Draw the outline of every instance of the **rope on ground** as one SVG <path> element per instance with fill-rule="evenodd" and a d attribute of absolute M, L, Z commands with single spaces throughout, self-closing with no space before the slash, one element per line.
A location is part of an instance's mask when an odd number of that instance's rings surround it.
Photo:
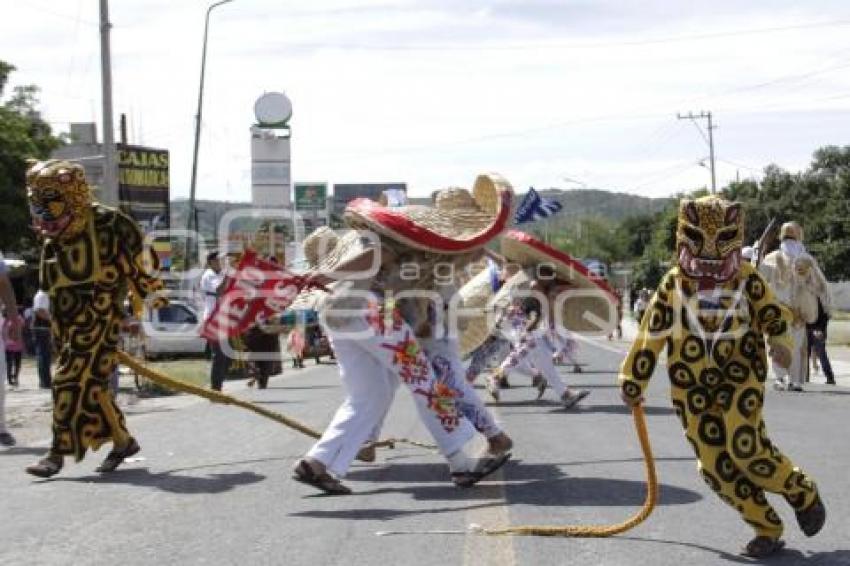
<path fill-rule="evenodd" d="M 583 525 L 539 526 L 525 525 L 503 528 L 485 528 L 476 524 L 470 524 L 466 530 L 397 531 L 379 531 L 374 534 L 378 536 L 421 534 L 475 534 L 495 536 L 501 535 L 596 538 L 610 537 L 630 530 L 646 520 L 653 511 L 657 502 L 658 492 L 657 475 L 643 409 L 640 405 L 633 407 L 633 417 L 645 464 L 647 489 L 645 500 L 641 509 L 631 517 L 620 523 L 608 525 Z"/>
<path fill-rule="evenodd" d="M 634 528 L 645 520 L 653 511 L 657 502 L 658 492 L 657 475 L 643 409 L 639 404 L 633 408 L 633 416 L 636 430 L 644 459 L 647 481 L 647 490 L 645 500 L 641 509 L 631 517 L 620 523 L 609 525 L 575 525 L 553 526 L 535 526 L 525 525 L 496 529 L 491 529 L 470 527 L 473 532 L 490 535 L 544 536 L 565 537 L 602 538 L 620 534 Z"/>
<path fill-rule="evenodd" d="M 236 406 L 253 412 L 316 439 L 322 437 L 319 432 L 292 418 L 266 408 L 217 391 L 211 390 L 175 379 L 145 365 L 141 361 L 120 350 L 116 352 L 118 362 L 126 366 L 136 373 L 170 389 L 199 396 L 216 403 Z M 395 439 L 391 438 L 373 443 L 374 447 L 385 447 L 394 448 L 395 444 L 405 444 L 434 450 L 435 446 L 420 442 L 404 439 Z"/>

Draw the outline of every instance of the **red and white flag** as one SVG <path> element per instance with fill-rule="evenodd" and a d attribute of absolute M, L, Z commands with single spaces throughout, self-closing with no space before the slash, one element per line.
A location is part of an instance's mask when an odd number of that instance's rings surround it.
<path fill-rule="evenodd" d="M 226 278 L 225 285 L 214 310 L 202 327 L 201 335 L 211 340 L 218 341 L 242 334 L 253 325 L 263 321 L 273 314 L 284 311 L 293 301 L 302 289 L 311 285 L 306 278 L 289 272 L 276 263 L 260 258 L 254 250 L 249 249 L 244 252 L 234 273 Z"/>

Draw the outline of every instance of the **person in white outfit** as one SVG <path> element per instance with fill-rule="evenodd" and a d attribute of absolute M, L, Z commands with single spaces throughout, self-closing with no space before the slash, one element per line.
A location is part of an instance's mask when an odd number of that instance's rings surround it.
<path fill-rule="evenodd" d="M 315 232 L 304 241 L 305 257 L 317 266 L 312 272 L 314 281 L 332 284 L 332 292 L 319 306 L 320 318 L 338 362 L 346 397 L 320 439 L 294 467 L 293 478 L 330 494 L 350 494 L 350 489 L 341 483 L 355 457 L 371 461 L 367 443 L 377 439 L 399 383 L 410 391 L 419 417 L 448 463 L 453 483 L 468 488 L 499 468 L 509 458 L 512 442 L 500 428 L 464 376 L 455 339 L 423 335 L 420 328 L 434 322 L 429 315 L 422 316 L 422 305 L 417 299 L 396 301 L 386 295 L 432 284 L 432 279 L 415 277 L 404 286 L 399 255 L 411 250 L 401 234 L 383 230 L 378 242 L 352 229 L 336 239 L 328 229 Z M 357 227 L 370 226 L 360 215 L 370 216 L 374 208 L 415 224 L 422 231 L 436 231 L 440 228 L 412 214 L 420 209 L 451 218 L 453 213 L 481 216 L 473 231 L 480 237 L 471 244 L 461 239 L 464 233 L 460 225 L 455 239 L 446 233 L 436 237 L 435 251 L 447 241 L 471 253 L 500 232 L 510 208 L 510 196 L 504 197 L 504 188 L 484 175 L 476 183 L 486 184 L 505 205 L 494 214 L 483 212 L 475 204 L 459 211 L 444 198 L 442 211 L 438 194 L 436 210 L 423 207 L 395 207 L 389 210 L 375 203 L 353 202 L 346 211 L 346 220 Z M 488 439 L 488 451 L 478 456 L 469 455 L 465 446 L 475 437 L 476 429 Z"/>
<path fill-rule="evenodd" d="M 803 242 L 803 228 L 796 222 L 789 222 L 782 225 L 780 231 L 781 247 L 767 255 L 758 267 L 778 298 L 794 315 L 792 326 L 788 331 L 793 340 L 792 363 L 787 369 L 773 363 L 775 379 L 774 387 L 779 390 L 802 391 L 808 372 L 808 350 L 806 338 L 806 325 L 816 321 L 818 313 L 817 301 L 820 287 L 825 288 L 826 283 L 814 258 L 806 252 Z"/>

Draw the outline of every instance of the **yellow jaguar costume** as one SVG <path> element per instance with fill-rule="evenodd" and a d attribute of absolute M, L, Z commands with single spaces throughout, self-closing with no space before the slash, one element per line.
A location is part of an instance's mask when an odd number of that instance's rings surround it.
<path fill-rule="evenodd" d="M 781 548 L 782 522 L 765 497 L 765 491 L 781 494 L 796 511 L 801 530 L 810 537 L 819 531 L 825 520 L 825 512 L 813 480 L 793 464 L 768 438 L 762 416 L 767 366 L 764 335 L 776 360 L 790 357 L 790 340 L 787 334 L 793 315 L 780 303 L 757 270 L 748 263 L 742 264 L 743 214 L 740 205 L 712 196 L 681 201 L 676 238 L 678 263 L 664 277 L 650 303 L 636 339 L 621 368 L 619 379 L 624 400 L 630 404 L 639 403 L 654 371 L 660 351 L 666 344 L 672 403 L 698 459 L 700 472 L 709 486 L 753 527 L 757 535 L 742 552 L 748 556 L 766 556 Z"/>
<path fill-rule="evenodd" d="M 53 338 L 59 349 L 58 366 L 53 385 L 53 441 L 47 457 L 26 469 L 29 473 L 47 478 L 61 470 L 63 455 L 73 455 L 79 462 L 89 448 L 97 449 L 106 442 L 113 441 L 113 449 L 98 471 L 112 471 L 128 456 L 138 451 L 139 447 L 127 430 L 124 417 L 109 391 L 109 378 L 116 364 L 115 353 L 129 283 L 134 293 L 143 298 L 162 288 L 162 283 L 147 273 L 157 268 L 155 256 L 145 253 L 142 234 L 134 221 L 120 211 L 94 203 L 81 166 L 70 162 L 53 160 L 45 162 L 32 162 L 26 176 L 30 207 L 35 229 L 40 233 L 43 243 L 40 271 L 40 287 L 50 294 Z M 151 306 L 161 306 L 166 301 L 158 297 Z"/>

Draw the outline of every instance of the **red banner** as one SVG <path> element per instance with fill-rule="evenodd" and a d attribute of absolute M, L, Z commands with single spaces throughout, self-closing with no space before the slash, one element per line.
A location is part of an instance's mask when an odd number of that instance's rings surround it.
<path fill-rule="evenodd" d="M 234 274 L 227 277 L 223 290 L 214 310 L 203 326 L 201 335 L 211 340 L 217 341 L 242 334 L 253 325 L 264 320 L 274 313 L 282 312 L 290 305 L 306 283 L 303 277 L 290 273 L 276 263 L 260 258 L 254 250 L 247 249 L 243 254 Z"/>

